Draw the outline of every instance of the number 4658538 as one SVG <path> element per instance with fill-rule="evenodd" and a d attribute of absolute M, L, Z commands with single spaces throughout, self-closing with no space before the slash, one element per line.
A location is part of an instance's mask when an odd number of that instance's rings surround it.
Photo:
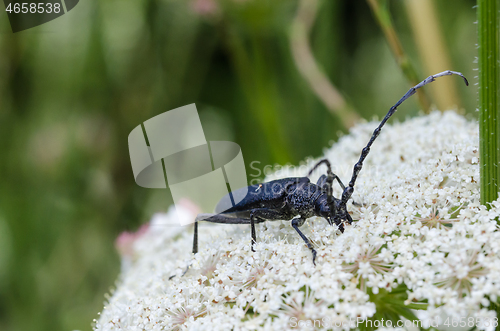
<path fill-rule="evenodd" d="M 54 13 L 61 13 L 61 3 L 25 3 L 19 4 L 21 3 L 9 3 L 6 9 L 7 12 L 16 14 L 21 13 L 49 13 L 47 14 Z"/>

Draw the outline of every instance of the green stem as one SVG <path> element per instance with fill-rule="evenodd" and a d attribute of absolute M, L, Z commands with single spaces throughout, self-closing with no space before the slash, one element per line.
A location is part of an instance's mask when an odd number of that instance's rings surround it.
<path fill-rule="evenodd" d="M 272 157 L 273 162 L 284 164 L 292 160 L 289 145 L 285 138 L 283 126 L 279 119 L 277 111 L 279 107 L 276 89 L 277 84 L 270 69 L 266 64 L 262 42 L 256 35 L 249 35 L 248 46 L 243 42 L 244 36 L 235 29 L 228 29 L 228 48 L 231 54 L 235 71 L 238 76 L 243 91 L 246 97 L 248 108 L 255 116 L 265 136 L 266 141 L 270 142 L 268 146 Z"/>
<path fill-rule="evenodd" d="M 371 8 L 378 23 L 381 28 L 395 58 L 403 73 L 412 86 L 418 84 L 421 80 L 418 76 L 409 58 L 404 51 L 394 28 L 388 7 L 387 0 L 366 0 Z M 430 107 L 430 103 L 424 91 L 422 90 L 418 90 L 417 95 L 420 104 L 424 112 L 428 112 Z"/>
<path fill-rule="evenodd" d="M 482 204 L 487 205 L 498 198 L 498 193 L 500 173 L 499 165 L 500 157 L 499 147 L 500 147 L 498 95 L 499 89 L 499 45 L 498 41 L 499 35 L 499 22 L 498 5 L 497 0 L 477 0 L 477 6 L 479 54 L 479 102 L 480 152 L 480 178 L 481 200 Z"/>
<path fill-rule="evenodd" d="M 338 116 L 345 128 L 349 128 L 359 121 L 360 117 L 358 113 L 348 104 L 341 94 L 318 64 L 315 58 L 309 42 L 309 35 L 316 19 L 318 11 L 320 5 L 318 0 L 300 0 L 297 12 L 290 29 L 289 37 L 291 50 L 297 69 L 302 76 L 308 83 L 311 89 L 315 94 L 319 98 L 332 114 Z"/>
<path fill-rule="evenodd" d="M 408 0 L 403 3 L 405 3 L 416 46 L 420 55 L 421 60 L 425 68 L 425 76 L 440 72 L 446 69 L 454 70 L 450 60 L 449 51 L 446 46 L 437 10 L 435 1 L 431 0 Z M 440 84 L 434 85 L 430 91 L 433 91 L 432 95 L 437 105 L 438 109 L 442 111 L 460 108 L 460 100 L 457 92 L 456 85 L 457 81 L 451 79 L 440 82 Z"/>

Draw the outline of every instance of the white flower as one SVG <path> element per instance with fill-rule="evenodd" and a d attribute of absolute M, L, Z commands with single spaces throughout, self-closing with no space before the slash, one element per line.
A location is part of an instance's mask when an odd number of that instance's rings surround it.
<path fill-rule="evenodd" d="M 301 229 L 312 240 L 318 253 L 315 268 L 309 249 L 286 220 L 257 224 L 257 242 L 255 253 L 250 250 L 250 229 L 248 225 L 219 225 L 199 223 L 199 253 L 192 256 L 192 230 L 158 225 L 178 223 L 174 211 L 156 218 L 154 223 L 124 246 L 124 268 L 114 291 L 94 326 L 94 330 L 166 330 L 179 329 L 202 330 L 267 330 L 301 328 L 298 322 L 329 321 L 339 326 L 318 325 L 325 329 L 350 329 L 349 321 L 366 320 L 394 304 L 411 314 L 410 308 L 423 307 L 428 309 L 419 315 L 428 326 L 437 317 L 449 317 L 483 319 L 495 317 L 494 308 L 500 293 L 500 234 L 495 218 L 500 217 L 500 199 L 494 202 L 489 210 L 479 204 L 478 126 L 453 112 L 437 113 L 412 119 L 404 123 L 385 127 L 374 144 L 356 183 L 353 199 L 357 204 L 348 204 L 355 222 L 342 234 L 321 218 L 310 218 Z M 352 169 L 377 123 L 360 124 L 324 153 L 344 183 L 350 179 Z M 308 160 L 299 167 L 283 167 L 269 178 L 305 176 L 316 160 Z M 335 184 L 334 195 L 339 198 L 342 189 Z M 310 180 L 315 181 L 322 173 L 318 169 Z M 478 329 L 488 329 L 487 325 L 479 325 Z M 189 271 L 182 275 L 189 265 Z"/>

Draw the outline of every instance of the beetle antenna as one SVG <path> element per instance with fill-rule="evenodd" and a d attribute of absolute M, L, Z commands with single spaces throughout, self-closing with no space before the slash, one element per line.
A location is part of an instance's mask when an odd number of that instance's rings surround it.
<path fill-rule="evenodd" d="M 365 148 L 363 148 L 361 155 L 358 161 L 355 165 L 353 170 L 353 174 L 351 180 L 348 185 L 343 192 L 341 202 L 346 204 L 348 200 L 352 195 L 354 191 L 355 182 L 362 167 L 364 161 L 369 153 L 371 146 L 380 133 L 381 129 L 387 121 L 396 111 L 398 106 L 411 96 L 416 93 L 416 90 L 436 80 L 436 78 L 449 75 L 457 75 L 463 78 L 467 87 L 469 84 L 467 80 L 462 73 L 448 70 L 434 75 L 430 76 L 418 84 L 408 90 L 404 96 L 393 106 L 390 109 L 384 118 L 378 126 L 374 131 L 373 134 Z"/>

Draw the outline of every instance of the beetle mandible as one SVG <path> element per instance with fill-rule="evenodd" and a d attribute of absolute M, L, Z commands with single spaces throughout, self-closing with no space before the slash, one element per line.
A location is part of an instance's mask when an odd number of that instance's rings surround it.
<path fill-rule="evenodd" d="M 359 160 L 354 166 L 352 177 L 348 185 L 344 185 L 338 176 L 332 172 L 330 162 L 325 159 L 319 161 L 309 172 L 307 177 L 287 178 L 250 186 L 246 188 L 234 191 L 222 198 L 215 210 L 216 214 L 199 214 L 196 218 L 194 228 L 193 253 L 198 253 L 198 221 L 204 221 L 227 224 L 251 224 L 251 238 L 252 252 L 256 241 L 255 224 L 275 220 L 288 220 L 303 240 L 312 253 L 314 266 L 317 253 L 310 241 L 299 229 L 307 218 L 314 216 L 322 217 L 326 219 L 330 225 L 335 224 L 342 233 L 344 232 L 344 223 L 352 224 L 352 219 L 347 210 L 347 203 L 353 193 L 356 180 L 373 143 L 380 133 L 381 129 L 387 121 L 396 111 L 398 106 L 415 93 L 417 89 L 422 87 L 442 76 L 451 75 L 457 75 L 463 78 L 468 87 L 468 82 L 462 73 L 448 70 L 431 76 L 409 89 L 403 97 L 391 108 L 373 133 L 369 141 L 362 151 Z M 315 169 L 323 164 L 327 166 L 327 174 L 320 177 L 316 184 L 310 182 L 309 177 Z M 341 198 L 333 197 L 332 186 L 335 179 L 343 190 Z M 232 197 L 231 194 L 237 195 L 243 191 L 247 193 L 239 203 L 229 208 Z"/>

